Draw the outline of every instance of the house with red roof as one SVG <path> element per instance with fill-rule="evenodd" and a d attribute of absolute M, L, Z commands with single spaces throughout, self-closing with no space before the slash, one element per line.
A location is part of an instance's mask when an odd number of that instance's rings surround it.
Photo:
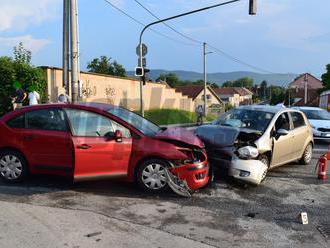
<path fill-rule="evenodd" d="M 241 105 L 247 105 L 252 104 L 252 100 L 253 92 L 244 87 L 225 87 L 223 88 L 217 88 L 213 89 L 214 91 L 221 100 L 226 103 L 229 104 L 234 107 L 237 107 Z"/>
<path fill-rule="evenodd" d="M 187 96 L 188 98 L 192 99 L 195 105 L 195 109 L 198 105 L 204 105 L 204 86 L 202 85 L 190 85 L 188 86 L 180 86 L 175 88 L 175 91 L 182 94 L 183 96 Z M 213 88 L 209 86 L 207 86 L 206 91 L 206 103 L 208 112 L 215 113 L 219 113 L 224 111 L 224 103 L 218 96 L 215 92 Z"/>

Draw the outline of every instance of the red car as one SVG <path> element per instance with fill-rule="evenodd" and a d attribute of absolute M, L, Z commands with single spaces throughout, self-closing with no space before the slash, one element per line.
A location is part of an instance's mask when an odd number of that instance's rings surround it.
<path fill-rule="evenodd" d="M 136 181 L 143 188 L 152 192 L 161 191 L 170 186 L 175 192 L 186 195 L 192 190 L 205 186 L 209 181 L 207 156 L 202 141 L 189 131 L 177 128 L 162 128 L 134 113 L 122 108 L 106 104 L 90 103 L 84 104 L 54 104 L 25 107 L 7 114 L 0 119 L 0 176 L 6 181 L 20 181 L 29 174 L 53 174 L 73 177 L 74 181 L 112 177 L 123 177 L 130 181 Z"/>

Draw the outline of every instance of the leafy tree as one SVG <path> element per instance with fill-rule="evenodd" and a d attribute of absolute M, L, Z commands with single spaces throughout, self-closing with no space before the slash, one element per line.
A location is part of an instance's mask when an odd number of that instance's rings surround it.
<path fill-rule="evenodd" d="M 14 47 L 14 58 L 15 62 L 16 62 L 20 64 L 27 64 L 29 65 L 31 61 L 32 54 L 30 50 L 25 49 L 22 42 L 18 42 L 20 43 L 18 45 Z"/>
<path fill-rule="evenodd" d="M 263 80 L 260 85 L 259 91 L 259 95 L 261 99 L 266 99 L 267 97 L 267 86 L 268 84 L 266 80 Z"/>
<path fill-rule="evenodd" d="M 329 63 L 326 67 L 327 72 L 325 73 L 321 76 L 323 83 L 324 88 L 325 90 L 330 89 L 330 65 Z"/>
<path fill-rule="evenodd" d="M 275 105 L 281 103 L 285 102 L 285 88 L 278 86 L 272 86 L 270 87 L 271 91 L 271 104 Z"/>
<path fill-rule="evenodd" d="M 233 87 L 233 83 L 234 85 L 233 81 L 225 81 L 222 86 L 223 87 Z"/>
<path fill-rule="evenodd" d="M 126 71 L 124 67 L 115 60 L 114 62 L 110 62 L 111 58 L 109 58 L 106 56 L 100 56 L 100 58 L 95 58 L 91 61 L 88 63 L 87 68 L 91 72 L 97 73 L 110 75 L 124 77 L 126 76 Z"/>
<path fill-rule="evenodd" d="M 160 81 L 161 80 L 167 82 L 167 83 L 170 87 L 174 88 L 178 86 L 179 86 L 180 79 L 179 81 L 179 79 L 175 73 L 162 73 L 156 80 L 156 81 Z"/>
<path fill-rule="evenodd" d="M 41 101 L 44 102 L 47 100 L 46 85 L 46 81 L 44 75 L 43 70 L 30 65 L 31 57 L 31 52 L 27 50 L 23 47 L 22 42 L 16 47 L 14 49 L 14 59 L 7 57 L 0 57 L 0 116 L 4 114 L 12 109 L 11 99 L 10 96 L 14 90 L 13 83 L 16 81 L 20 82 L 23 88 L 23 90 L 27 90 L 29 86 L 34 86 L 39 93 L 41 97 Z"/>
<path fill-rule="evenodd" d="M 233 84 L 234 87 L 239 87 L 252 88 L 254 84 L 254 82 L 252 78 L 246 77 L 242 77 L 244 78 L 240 78 L 234 81 Z"/>

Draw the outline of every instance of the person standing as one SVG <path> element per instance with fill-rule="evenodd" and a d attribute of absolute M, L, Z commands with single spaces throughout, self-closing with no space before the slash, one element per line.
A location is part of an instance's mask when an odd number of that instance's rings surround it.
<path fill-rule="evenodd" d="M 198 105 L 196 108 L 197 120 L 197 125 L 201 125 L 203 124 L 203 120 L 204 110 L 202 105 Z"/>
<path fill-rule="evenodd" d="M 39 99 L 40 101 L 40 96 L 38 92 L 37 93 L 35 85 L 31 85 L 30 87 L 29 85 L 29 96 L 28 94 L 29 104 L 30 106 L 37 105 L 38 105 Z"/>
<path fill-rule="evenodd" d="M 20 108 L 23 106 L 23 101 L 26 99 L 27 95 L 22 88 L 21 84 L 17 81 L 15 81 L 13 85 L 15 89 L 15 90 L 11 95 L 12 100 L 12 104 L 13 110 L 17 110 L 15 109 Z"/>
<path fill-rule="evenodd" d="M 65 93 L 64 95 L 63 93 L 59 95 L 58 98 L 58 103 L 70 103 L 70 97 Z"/>

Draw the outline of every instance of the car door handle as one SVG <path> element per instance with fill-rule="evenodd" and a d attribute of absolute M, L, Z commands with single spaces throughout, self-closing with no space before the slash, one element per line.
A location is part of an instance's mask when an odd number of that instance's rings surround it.
<path fill-rule="evenodd" d="M 22 138 L 26 141 L 30 141 L 36 138 L 34 137 L 36 136 L 31 135 L 27 135 Z"/>
<path fill-rule="evenodd" d="M 77 148 L 80 149 L 87 149 L 91 148 L 91 146 L 86 144 L 80 144 L 82 145 L 78 145 Z"/>

